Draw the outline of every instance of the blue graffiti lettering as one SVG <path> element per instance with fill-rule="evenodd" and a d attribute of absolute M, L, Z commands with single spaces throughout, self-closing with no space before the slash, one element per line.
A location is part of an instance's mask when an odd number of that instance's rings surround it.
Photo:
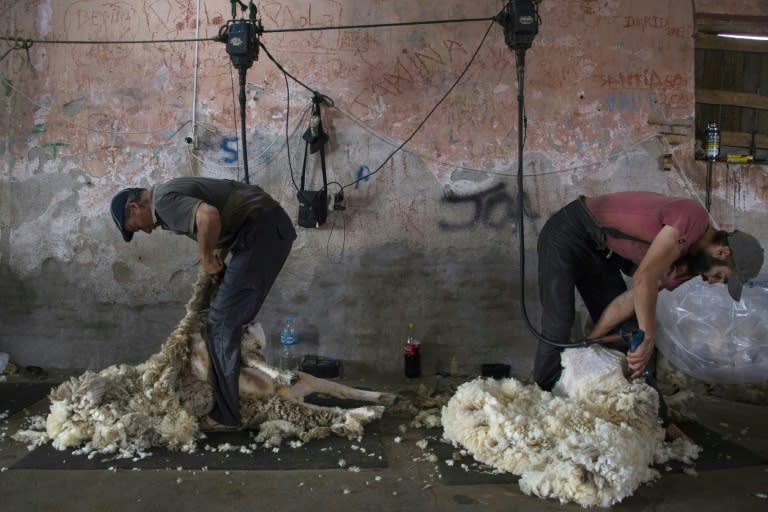
<path fill-rule="evenodd" d="M 235 136 L 226 136 L 221 139 L 220 144 L 220 149 L 226 153 L 231 156 L 225 156 L 221 158 L 224 163 L 234 163 L 238 161 L 238 145 L 237 147 L 238 138 Z"/>
<path fill-rule="evenodd" d="M 356 178 L 355 189 L 358 189 L 361 181 L 369 181 L 370 170 L 367 165 L 362 165 L 358 168 Z"/>

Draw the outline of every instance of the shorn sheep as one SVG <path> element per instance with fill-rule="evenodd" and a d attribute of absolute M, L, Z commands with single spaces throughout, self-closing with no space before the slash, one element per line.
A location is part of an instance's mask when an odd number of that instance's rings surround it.
<path fill-rule="evenodd" d="M 622 366 L 624 355 L 601 347 L 570 349 L 563 351 L 563 375 L 552 393 L 542 391 L 535 385 L 525 385 L 514 379 L 495 380 L 479 379 L 462 384 L 442 411 L 443 437 L 454 444 L 463 446 L 479 461 L 504 471 L 520 475 L 519 486 L 526 494 L 589 506 L 610 506 L 631 495 L 639 485 L 657 478 L 659 473 L 650 466 L 673 459 L 689 463 L 699 455 L 699 447 L 683 439 L 664 443 L 664 431 L 657 418 L 658 394 L 642 380 L 626 381 Z"/>
<path fill-rule="evenodd" d="M 130 457 L 159 445 L 173 450 L 194 451 L 200 434 L 199 421 L 212 407 L 213 399 L 204 340 L 207 310 L 216 287 L 209 276 L 201 272 L 195 285 L 193 295 L 186 307 L 186 314 L 158 352 L 138 366 L 115 365 L 98 372 L 88 371 L 60 385 L 50 393 L 51 407 L 44 426 L 16 432 L 14 439 L 34 446 L 50 441 L 56 449 L 80 447 L 85 452 L 118 453 Z M 279 444 L 283 438 L 295 437 L 304 442 L 332 435 L 353 436 L 362 434 L 364 425 L 382 416 L 384 406 L 376 405 L 346 409 L 338 407 L 324 407 L 303 403 L 304 395 L 315 392 L 378 403 L 393 403 L 395 396 L 390 394 L 359 390 L 297 372 L 282 372 L 266 364 L 261 353 L 264 343 L 263 331 L 256 323 L 244 331 L 240 387 L 242 426 L 259 431 L 255 441 L 271 445 Z"/>

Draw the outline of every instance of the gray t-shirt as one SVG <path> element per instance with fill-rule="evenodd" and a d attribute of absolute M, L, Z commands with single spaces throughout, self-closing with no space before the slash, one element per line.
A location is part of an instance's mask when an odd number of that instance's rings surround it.
<path fill-rule="evenodd" d="M 196 241 L 195 218 L 197 209 L 203 201 L 217 208 L 221 217 L 221 233 L 216 246 L 220 248 L 228 247 L 232 243 L 237 232 L 246 219 L 261 212 L 275 207 L 279 204 L 262 189 L 255 185 L 241 183 L 236 181 L 210 178 L 182 177 L 155 186 L 151 191 L 151 201 L 154 216 L 160 224 L 160 228 L 185 235 Z"/>

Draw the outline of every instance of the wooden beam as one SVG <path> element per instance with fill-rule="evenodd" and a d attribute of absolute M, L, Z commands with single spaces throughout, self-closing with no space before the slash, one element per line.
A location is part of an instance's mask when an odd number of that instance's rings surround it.
<path fill-rule="evenodd" d="M 768 35 L 768 16 L 735 15 L 695 13 L 695 27 L 697 32 L 710 33 L 737 33 L 759 35 Z"/>
<path fill-rule="evenodd" d="M 659 134 L 666 139 L 671 145 L 676 145 L 686 143 L 693 138 L 686 135 L 667 133 Z"/>
<path fill-rule="evenodd" d="M 730 132 L 726 131 L 721 133 L 721 144 L 724 146 L 728 146 L 748 148 L 752 147 L 752 139 L 753 135 L 751 133 L 737 132 Z M 768 149 L 768 134 L 755 134 L 755 147 L 758 149 Z"/>
<path fill-rule="evenodd" d="M 720 50 L 738 52 L 763 53 L 768 53 L 768 41 L 760 41 L 744 40 L 720 37 L 715 35 L 698 33 L 695 39 L 695 49 Z"/>
<path fill-rule="evenodd" d="M 768 96 L 764 95 L 750 93 L 710 89 L 697 89 L 695 91 L 695 102 L 697 103 L 743 107 L 764 110 L 768 110 Z"/>

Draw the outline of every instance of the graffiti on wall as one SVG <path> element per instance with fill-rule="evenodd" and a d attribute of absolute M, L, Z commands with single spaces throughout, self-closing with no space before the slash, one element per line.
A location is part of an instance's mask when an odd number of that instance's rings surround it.
<path fill-rule="evenodd" d="M 297 28 L 327 27 L 341 24 L 342 12 L 341 3 L 331 0 L 316 0 L 299 7 L 286 5 L 280 2 L 263 2 L 260 6 L 260 11 L 265 23 L 271 26 Z M 341 36 L 346 31 L 324 30 L 292 34 L 282 33 L 275 34 L 274 40 L 278 46 L 296 51 L 315 52 L 323 52 L 331 50 L 354 49 L 355 37 L 359 38 L 361 43 L 365 42 L 369 36 L 365 36 L 361 34 Z"/>
<path fill-rule="evenodd" d="M 470 214 L 465 222 L 453 222 L 441 219 L 438 224 L 441 229 L 448 231 L 457 231 L 483 227 L 497 230 L 516 223 L 520 212 L 517 197 L 510 194 L 506 189 L 506 183 L 501 182 L 484 189 L 465 194 L 452 193 L 449 189 L 440 200 L 444 203 L 452 205 L 470 205 Z M 523 195 L 523 215 L 529 219 L 535 219 L 540 216 L 532 207 L 528 194 L 524 190 Z"/>
<path fill-rule="evenodd" d="M 104 2 L 95 0 L 79 0 L 71 4 L 66 10 L 64 16 L 65 29 L 64 34 L 67 39 L 78 40 L 84 39 L 93 40 L 108 40 L 112 41 L 129 40 L 139 29 L 141 25 L 141 18 L 131 2 L 116 0 Z M 85 66 L 97 60 L 117 63 L 126 59 L 133 51 L 133 46 L 129 44 L 94 44 L 90 45 L 78 45 L 71 49 L 71 56 L 78 65 Z"/>
<path fill-rule="evenodd" d="M 670 19 L 657 16 L 625 16 L 623 20 L 624 21 L 623 28 L 628 29 L 635 29 L 643 32 L 655 30 L 661 31 L 670 37 L 681 38 L 686 38 L 690 37 L 690 31 L 681 26 L 674 26 L 670 24 Z"/>
<path fill-rule="evenodd" d="M 664 73 L 653 69 L 643 68 L 645 69 L 609 74 L 600 74 L 598 87 L 611 90 L 648 90 L 648 102 L 652 107 L 659 106 L 667 108 L 687 108 L 692 99 L 691 94 L 688 90 L 689 80 L 683 74 L 675 72 Z M 618 97 L 618 102 L 609 103 L 609 111 L 612 106 L 626 104 L 625 98 Z"/>
<path fill-rule="evenodd" d="M 369 111 L 375 110 L 376 96 L 395 98 L 407 94 L 412 94 L 412 87 L 416 82 L 429 83 L 434 77 L 436 72 L 451 69 L 456 58 L 466 60 L 469 53 L 461 42 L 445 39 L 438 45 L 428 45 L 418 50 L 403 48 L 398 53 L 393 62 L 387 65 L 379 63 L 368 62 L 362 55 L 358 55 L 361 61 L 368 66 L 370 72 L 364 74 L 365 81 L 362 87 L 352 95 L 352 104 Z"/>
<path fill-rule="evenodd" d="M 356 174 L 355 183 L 355 189 L 358 189 L 361 182 L 368 182 L 370 178 L 371 171 L 367 165 L 360 165 L 357 170 Z"/>

